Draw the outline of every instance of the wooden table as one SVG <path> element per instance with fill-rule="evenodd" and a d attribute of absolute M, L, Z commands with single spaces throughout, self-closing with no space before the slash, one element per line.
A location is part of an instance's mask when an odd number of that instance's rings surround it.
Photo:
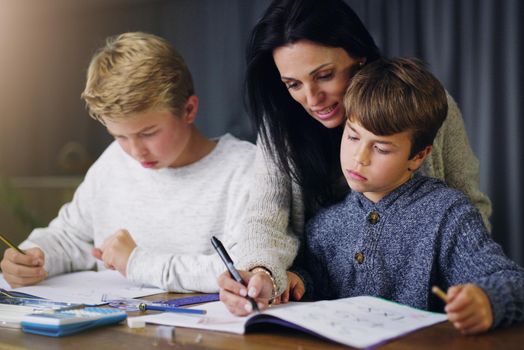
<path fill-rule="evenodd" d="M 350 349 L 352 348 L 321 340 L 300 332 L 292 330 L 279 329 L 272 326 L 244 335 L 235 335 L 226 333 L 214 332 L 177 327 L 174 344 L 169 344 L 164 340 L 156 337 L 158 326 L 148 325 L 142 329 L 130 329 L 124 324 L 92 330 L 63 338 L 56 338 L 27 334 L 18 329 L 0 328 L 0 349 L 18 350 L 27 349 L 35 350 L 46 349 L 72 349 L 76 350 L 91 349 L 96 350 L 131 349 L 251 349 L 257 350 L 268 349 L 310 350 L 317 349 Z M 524 349 L 524 324 L 519 324 L 507 329 L 503 329 L 477 336 L 462 336 L 455 330 L 450 323 L 445 322 L 420 330 L 379 347 L 382 350 L 415 350 L 424 349 L 447 350 L 511 350 Z M 167 293 L 153 298 L 160 299 L 175 298 L 180 295 Z"/>

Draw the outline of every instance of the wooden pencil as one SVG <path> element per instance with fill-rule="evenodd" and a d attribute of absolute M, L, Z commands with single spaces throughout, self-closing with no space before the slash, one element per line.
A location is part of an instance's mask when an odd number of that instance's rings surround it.
<path fill-rule="evenodd" d="M 25 255 L 25 253 L 15 245 L 9 241 L 6 237 L 1 234 L 0 235 L 0 240 L 4 242 L 7 246 L 14 249 L 18 252 Z"/>
<path fill-rule="evenodd" d="M 431 290 L 436 295 L 446 303 L 448 303 L 448 298 L 445 292 L 444 292 L 437 286 L 433 286 Z"/>

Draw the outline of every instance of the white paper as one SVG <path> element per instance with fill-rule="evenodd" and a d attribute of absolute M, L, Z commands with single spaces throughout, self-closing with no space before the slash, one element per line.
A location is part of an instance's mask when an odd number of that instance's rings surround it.
<path fill-rule="evenodd" d="M 285 305 L 277 305 L 263 312 L 264 315 L 270 315 L 307 329 L 317 334 L 346 345 L 362 348 L 368 347 L 402 335 L 446 320 L 447 315 L 423 311 L 375 297 L 361 296 L 336 300 L 307 303 L 292 303 Z M 245 333 L 245 326 L 251 318 L 261 316 L 239 317 L 232 316 L 221 302 L 215 302 L 193 307 L 207 310 L 207 315 L 201 316 L 167 313 L 136 317 L 150 323 L 220 331 L 241 334 Z"/>
<path fill-rule="evenodd" d="M 348 298 L 330 301 L 322 301 L 306 305 L 297 305 L 291 310 L 271 310 L 267 313 L 308 329 L 318 334 L 338 342 L 348 345 L 361 348 L 368 347 L 430 325 L 447 320 L 447 315 L 428 312 L 392 302 L 383 299 L 366 296 Z"/>
<path fill-rule="evenodd" d="M 21 292 L 55 301 L 93 305 L 98 305 L 103 304 L 102 300 L 102 296 L 106 294 L 123 298 L 133 298 L 166 292 L 164 290 L 147 286 L 136 284 L 128 280 L 117 271 L 109 270 L 99 272 L 89 271 L 70 273 L 52 277 L 45 280 L 36 285 L 11 289 L 1 274 L 0 277 L 0 287 L 9 291 Z"/>
<path fill-rule="evenodd" d="M 245 333 L 245 324 L 250 317 L 238 317 L 231 314 L 222 302 L 212 302 L 204 304 L 198 305 L 190 308 L 207 310 L 205 315 L 200 315 L 177 313 L 168 312 L 157 314 L 135 317 L 132 319 L 138 319 L 150 323 L 191 328 L 194 328 L 241 334 Z"/>

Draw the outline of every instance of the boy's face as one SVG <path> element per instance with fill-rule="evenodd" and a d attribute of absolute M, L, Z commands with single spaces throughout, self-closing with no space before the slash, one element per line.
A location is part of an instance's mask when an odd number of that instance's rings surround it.
<path fill-rule="evenodd" d="M 341 144 L 340 158 L 342 170 L 350 188 L 355 191 L 361 192 L 370 200 L 376 203 L 392 191 L 410 179 L 412 171 L 407 169 L 415 170 L 420 166 L 425 156 L 424 151 L 408 160 L 411 149 L 411 133 L 407 131 L 387 136 L 377 136 L 363 128 L 360 124 L 348 120 L 346 123 Z"/>
<path fill-rule="evenodd" d="M 141 164 L 144 168 L 157 169 L 169 167 L 177 167 L 189 164 L 193 162 L 191 158 L 192 153 L 189 146 L 193 128 L 191 120 L 183 116 L 178 117 L 168 110 L 162 110 L 158 111 L 148 111 L 135 114 L 124 120 L 104 119 L 105 124 L 109 132 L 119 144 L 125 152 Z"/>

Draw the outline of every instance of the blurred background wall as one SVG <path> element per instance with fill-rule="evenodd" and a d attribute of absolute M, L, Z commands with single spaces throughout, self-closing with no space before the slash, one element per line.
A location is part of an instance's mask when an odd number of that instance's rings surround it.
<path fill-rule="evenodd" d="M 228 132 L 244 139 L 255 140 L 242 100 L 245 43 L 250 29 L 271 1 L 264 0 L 0 0 L 0 230 L 19 243 L 35 223 L 46 224 L 62 203 L 70 198 L 87 167 L 111 141 L 103 127 L 88 117 L 80 98 L 90 57 L 107 36 L 127 31 L 141 30 L 163 36 L 172 42 L 185 58 L 193 74 L 201 105 L 197 125 L 210 138 Z M 524 191 L 521 183 L 524 142 L 520 136 L 524 130 L 520 116 L 523 112 L 523 90 L 524 74 L 521 66 L 523 49 L 523 4 L 518 0 L 346 0 L 361 17 L 386 56 L 416 56 L 428 62 L 430 68 L 442 81 L 461 108 L 472 148 L 481 162 L 481 189 L 489 195 L 493 203 L 493 236 L 513 259 L 524 264 Z"/>

